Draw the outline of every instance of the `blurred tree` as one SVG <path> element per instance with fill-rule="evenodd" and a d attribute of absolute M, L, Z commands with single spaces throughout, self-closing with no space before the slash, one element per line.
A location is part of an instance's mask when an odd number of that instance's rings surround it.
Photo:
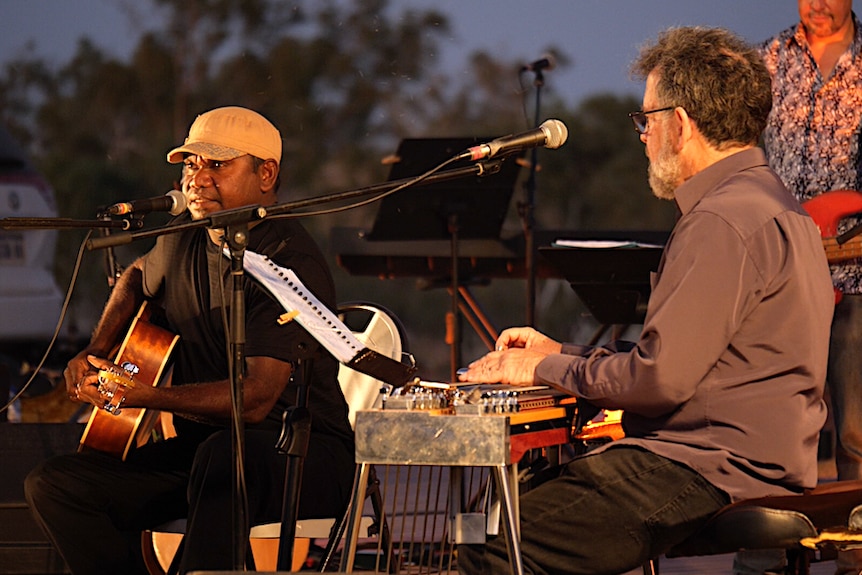
<path fill-rule="evenodd" d="M 150 0 L 150 4 L 126 3 L 131 16 L 154 7 L 165 26 L 142 36 L 129 62 L 120 62 L 83 39 L 73 57 L 55 71 L 33 56 L 7 65 L 0 72 L 0 117 L 27 148 L 56 191 L 62 217 L 93 218 L 98 206 L 168 191 L 180 170 L 166 163 L 164 153 L 183 138 L 195 114 L 220 105 L 235 104 L 257 109 L 279 126 L 285 139 L 283 201 L 315 196 L 364 186 L 385 180 L 388 168 L 381 162 L 404 137 L 467 136 L 514 133 L 534 126 L 529 110 L 535 91 L 519 73 L 519 66 L 484 53 L 473 54 L 462 72 L 439 69 L 437 42 L 447 31 L 447 18 L 439 12 L 406 10 L 382 0 Z M 625 113 L 639 107 L 634 100 L 601 94 L 572 109 L 550 84 L 545 91 L 547 117 L 560 117 L 569 127 L 570 141 L 558 151 L 540 150 L 536 217 L 538 230 L 669 229 L 674 215 L 670 204 L 653 199 L 646 186 L 646 157 Z M 341 299 L 374 299 L 392 308 L 408 325 L 417 355 L 431 377 L 447 374 L 443 316 L 449 305 L 445 289 L 417 292 L 414 281 L 351 277 L 338 267 L 329 244 L 329 229 L 338 226 L 370 226 L 375 206 L 304 220 L 330 255 Z M 559 281 L 542 283 L 536 325 L 559 338 L 581 338 L 593 327 L 568 285 Z M 487 311 L 502 327 L 524 321 L 523 281 L 507 280 L 476 289 L 482 300 L 492 302 Z M 107 294 L 100 254 L 90 254 L 74 303 L 80 314 L 95 317 Z M 82 233 L 68 232 L 58 246 L 57 272 L 61 282 L 67 280 Z M 509 237 L 521 233 L 517 206 L 525 200 L 519 184 L 506 226 Z M 117 252 L 124 263 L 149 247 L 149 242 L 137 242 Z M 482 352 L 474 341 L 466 341 L 465 359 Z M 155 214 L 147 217 L 148 227 L 166 221 Z"/>

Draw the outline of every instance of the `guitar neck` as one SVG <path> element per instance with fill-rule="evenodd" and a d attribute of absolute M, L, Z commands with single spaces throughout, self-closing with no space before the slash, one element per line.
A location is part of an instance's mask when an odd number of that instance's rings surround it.
<path fill-rule="evenodd" d="M 862 257 L 862 236 L 857 236 L 849 240 L 842 244 L 838 244 L 837 239 L 833 237 L 823 239 L 823 246 L 827 257 L 827 261 L 831 264 L 838 263 L 852 259 Z"/>

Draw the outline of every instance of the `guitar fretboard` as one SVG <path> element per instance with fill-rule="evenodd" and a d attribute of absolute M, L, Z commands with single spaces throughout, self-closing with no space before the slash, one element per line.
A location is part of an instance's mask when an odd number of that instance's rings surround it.
<path fill-rule="evenodd" d="M 862 237 L 855 237 L 842 244 L 838 244 L 836 238 L 832 237 L 823 239 L 823 246 L 827 257 L 827 261 L 831 264 L 837 263 L 855 258 L 862 257 Z"/>

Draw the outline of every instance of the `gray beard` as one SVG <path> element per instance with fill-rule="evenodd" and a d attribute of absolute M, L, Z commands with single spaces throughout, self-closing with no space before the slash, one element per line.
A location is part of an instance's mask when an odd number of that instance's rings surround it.
<path fill-rule="evenodd" d="M 673 200 L 675 196 L 675 190 L 679 181 L 681 181 L 681 163 L 679 157 L 670 148 L 669 144 L 664 144 L 660 150 L 658 157 L 654 160 L 651 159 L 648 169 L 648 176 L 649 184 L 654 195 L 660 199 Z"/>

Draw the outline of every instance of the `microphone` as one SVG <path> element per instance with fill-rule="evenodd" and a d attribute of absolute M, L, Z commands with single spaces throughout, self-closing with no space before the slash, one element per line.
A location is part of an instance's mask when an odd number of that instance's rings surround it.
<path fill-rule="evenodd" d="M 527 64 L 521 67 L 521 72 L 530 71 L 539 72 L 543 70 L 552 70 L 555 66 L 555 62 L 554 57 L 550 54 L 546 54 L 541 58 L 529 64 Z"/>
<path fill-rule="evenodd" d="M 117 203 L 107 208 L 106 213 L 110 215 L 123 215 L 131 213 L 168 212 L 174 216 L 180 215 L 187 208 L 188 202 L 187 197 L 180 191 L 176 190 L 172 190 L 163 196 L 126 202 Z"/>
<path fill-rule="evenodd" d="M 568 129 L 562 121 L 554 119 L 548 119 L 537 128 L 519 134 L 501 137 L 487 143 L 472 147 L 457 156 L 457 160 L 468 159 L 472 161 L 490 158 L 496 155 L 515 152 L 523 149 L 541 146 L 551 149 L 556 149 L 564 144 L 568 135 Z"/>

